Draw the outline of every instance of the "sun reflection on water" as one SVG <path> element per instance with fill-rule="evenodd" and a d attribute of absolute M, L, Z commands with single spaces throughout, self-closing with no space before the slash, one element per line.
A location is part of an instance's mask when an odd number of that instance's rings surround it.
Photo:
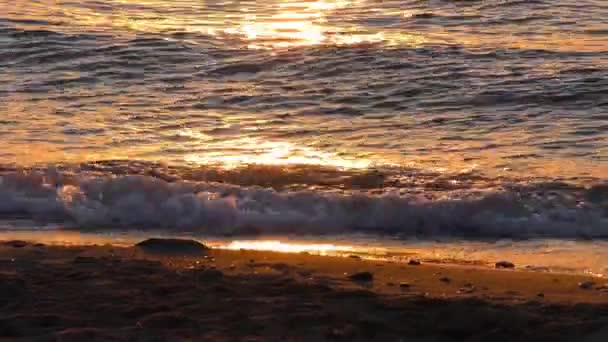
<path fill-rule="evenodd" d="M 268 15 L 262 15 L 252 14 L 248 15 L 240 26 L 226 30 L 224 32 L 243 36 L 250 42 L 249 47 L 257 49 L 281 48 L 327 44 L 340 45 L 346 45 L 381 42 L 384 38 L 381 33 L 354 32 L 346 34 L 337 34 L 340 30 L 329 23 L 328 17 L 332 12 L 352 5 L 362 1 L 343 0 L 331 2 L 320 0 L 315 2 L 306 1 L 298 2 L 286 2 L 278 3 L 276 7 L 278 9 L 275 13 Z"/>
<path fill-rule="evenodd" d="M 199 164 L 218 164 L 227 168 L 235 168 L 240 166 L 257 164 L 266 165 L 312 165 L 329 166 L 349 169 L 368 168 L 373 162 L 363 158 L 349 158 L 340 156 L 336 153 L 325 152 L 306 146 L 299 146 L 291 142 L 283 141 L 262 140 L 255 138 L 246 137 L 241 139 L 217 142 L 201 142 L 209 149 L 200 153 L 192 153 L 185 156 L 187 162 Z"/>
<path fill-rule="evenodd" d="M 223 248 L 231 250 L 237 250 L 244 249 L 248 250 L 269 251 L 288 253 L 303 253 L 305 252 L 323 255 L 334 254 L 338 254 L 353 251 L 353 246 L 343 246 L 331 244 L 299 243 L 291 243 L 274 240 L 248 241 L 249 240 L 239 240 L 231 242 Z"/>
<path fill-rule="evenodd" d="M 175 1 L 169 6 L 165 1 L 155 0 L 111 0 L 110 3 L 116 6 L 116 10 L 108 11 L 94 11 L 87 7 L 74 6 L 67 3 L 62 6 L 26 5 L 32 17 L 49 18 L 61 18 L 76 29 L 88 29 L 121 35 L 130 35 L 140 33 L 195 33 L 230 40 L 235 38 L 244 40 L 249 49 L 275 49 L 322 45 L 349 45 L 382 43 L 390 45 L 399 44 L 420 44 L 426 41 L 421 35 L 410 32 L 384 32 L 366 28 L 352 20 L 336 19 L 337 12 L 356 6 L 363 6 L 367 0 L 272 1 L 268 3 L 247 2 L 221 4 L 226 11 L 213 10 L 218 4 L 205 1 L 198 3 Z M 58 22 L 57 27 L 70 27 Z"/>
<path fill-rule="evenodd" d="M 520 27 L 512 27 L 513 34 L 506 35 L 485 26 L 482 34 L 472 26 L 457 26 L 448 30 L 445 25 L 425 25 L 424 29 L 417 29 L 417 15 L 423 19 L 448 17 L 455 13 L 470 16 L 479 16 L 479 8 L 467 6 L 445 12 L 441 7 L 403 6 L 396 8 L 393 4 L 366 0 L 299 0 L 239 1 L 143 0 L 107 0 L 108 6 L 83 5 L 76 1 L 41 0 L 36 2 L 21 0 L 0 0 L 0 7 L 6 1 L 7 16 L 19 18 L 26 12 L 28 17 L 28 27 L 33 28 L 38 20 L 52 24 L 54 29 L 74 32 L 91 31 L 131 36 L 141 33 L 193 33 L 231 41 L 241 40 L 251 49 L 272 49 L 324 45 L 333 46 L 367 44 L 381 44 L 385 46 L 409 46 L 418 47 L 427 44 L 443 44 L 472 47 L 494 47 L 524 49 L 549 49 L 557 51 L 604 52 L 606 47 L 605 35 L 594 36 L 542 27 L 543 34 L 532 33 L 516 34 Z M 368 19 L 389 20 L 387 25 L 368 24 Z M 590 24 L 587 31 L 603 31 L 601 24 Z"/>

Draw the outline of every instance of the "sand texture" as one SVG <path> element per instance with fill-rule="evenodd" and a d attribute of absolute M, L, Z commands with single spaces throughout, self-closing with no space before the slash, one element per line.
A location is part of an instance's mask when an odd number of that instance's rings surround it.
<path fill-rule="evenodd" d="M 0 248 L 0 339 L 36 341 L 334 341 L 608 341 L 608 293 L 597 279 L 568 275 L 427 264 L 413 265 L 344 258 L 267 252 L 207 250 L 201 256 L 150 253 L 139 248 L 121 248 L 106 246 L 57 247 L 5 241 Z M 586 288 L 580 284 L 594 282 Z"/>

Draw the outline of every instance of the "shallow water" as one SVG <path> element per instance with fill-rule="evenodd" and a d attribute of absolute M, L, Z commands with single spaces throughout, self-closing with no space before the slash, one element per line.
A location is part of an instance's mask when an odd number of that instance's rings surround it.
<path fill-rule="evenodd" d="M 424 263 L 454 265 L 463 265 L 480 268 L 494 268 L 497 261 L 507 260 L 515 263 L 517 271 L 546 272 L 574 274 L 585 274 L 600 278 L 608 277 L 608 241 L 559 240 L 553 239 L 512 240 L 508 239 L 496 240 L 472 240 L 452 239 L 428 240 L 387 238 L 381 239 L 374 235 L 351 234 L 324 236 L 305 235 L 293 236 L 282 235 L 253 237 L 223 237 L 186 233 L 177 234 L 170 231 L 93 231 L 85 232 L 61 229 L 61 227 L 37 227 L 29 222 L 13 222 L 13 224 L 0 224 L 0 241 L 16 239 L 62 246 L 110 245 L 121 247 L 129 247 L 152 236 L 157 237 L 175 237 L 199 240 L 213 248 L 236 250 L 246 249 L 290 253 L 307 253 L 326 256 L 353 257 L 375 260 L 380 264 L 387 262 L 407 263 L 411 259 L 417 259 Z"/>
<path fill-rule="evenodd" d="M 376 1 L 371 0 L 267 1 L 194 1 L 190 0 L 0 1 L 0 109 L 1 219 L 23 218 L 80 228 L 159 229 L 225 234 L 247 232 L 313 234 L 365 232 L 409 236 L 605 238 L 608 232 L 608 5 L 602 0 Z"/>

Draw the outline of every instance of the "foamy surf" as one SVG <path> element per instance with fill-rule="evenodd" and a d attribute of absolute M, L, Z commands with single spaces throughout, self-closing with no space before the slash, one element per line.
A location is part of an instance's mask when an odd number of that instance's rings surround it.
<path fill-rule="evenodd" d="M 265 187 L 258 185 L 244 185 L 137 174 L 63 170 L 56 168 L 41 168 L 28 171 L 5 168 L 0 179 L 0 217 L 6 219 L 18 217 L 48 223 L 59 223 L 85 231 L 91 229 L 160 229 L 177 232 L 193 232 L 218 235 L 259 233 L 264 234 L 337 234 L 361 232 L 375 234 L 430 237 L 447 236 L 482 238 L 508 237 L 515 238 L 545 237 L 568 238 L 604 238 L 608 236 L 608 194 L 606 185 L 598 184 L 592 186 L 570 185 L 563 183 L 509 184 L 480 191 L 477 187 L 430 189 L 424 192 L 414 191 L 421 184 L 369 187 L 318 187 L 311 185 L 293 190 L 289 187 Z"/>

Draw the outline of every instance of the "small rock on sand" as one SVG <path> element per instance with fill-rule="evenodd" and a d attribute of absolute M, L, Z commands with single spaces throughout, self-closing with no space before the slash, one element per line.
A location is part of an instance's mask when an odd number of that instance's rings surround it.
<path fill-rule="evenodd" d="M 349 258 L 354 259 L 361 259 L 361 257 L 357 255 L 349 255 Z"/>
<path fill-rule="evenodd" d="M 349 280 L 350 279 L 354 281 L 360 281 L 365 282 L 372 281 L 373 279 L 373 274 L 369 272 L 357 272 L 359 273 L 355 273 L 349 276 Z"/>
<path fill-rule="evenodd" d="M 446 283 L 450 283 L 451 281 L 451 279 L 447 277 L 443 277 L 439 278 L 440 281 Z"/>
<path fill-rule="evenodd" d="M 415 259 L 410 259 L 408 263 L 408 265 L 415 265 L 413 266 L 421 265 L 421 262 L 419 260 Z"/>
<path fill-rule="evenodd" d="M 400 288 L 405 289 L 409 289 L 411 286 L 411 284 L 406 282 L 402 282 L 399 284 Z"/>
<path fill-rule="evenodd" d="M 458 291 L 458 293 L 465 294 L 469 294 L 475 292 L 476 289 L 475 286 L 467 287 L 466 286 L 461 288 Z"/>
<path fill-rule="evenodd" d="M 461 294 L 468 294 L 472 293 L 476 291 L 476 286 L 472 283 L 468 282 L 462 285 L 464 286 L 460 288 L 457 292 Z"/>
<path fill-rule="evenodd" d="M 198 255 L 205 253 L 209 248 L 198 241 L 186 239 L 175 239 L 151 238 L 138 243 L 134 246 L 147 253 L 157 254 Z"/>
<path fill-rule="evenodd" d="M 27 242 L 19 240 L 11 240 L 13 241 L 9 241 L 5 242 L 5 245 L 16 248 L 22 248 L 27 246 L 28 244 Z"/>
<path fill-rule="evenodd" d="M 578 287 L 582 289 L 588 290 L 593 288 L 595 285 L 596 284 L 592 281 L 586 281 L 578 283 Z"/>
<path fill-rule="evenodd" d="M 606 284 L 605 284 L 595 287 L 596 290 L 602 292 L 608 292 L 608 283 Z"/>
<path fill-rule="evenodd" d="M 506 261 L 497 261 L 495 265 L 496 268 L 514 268 L 515 266 L 512 262 Z"/>

